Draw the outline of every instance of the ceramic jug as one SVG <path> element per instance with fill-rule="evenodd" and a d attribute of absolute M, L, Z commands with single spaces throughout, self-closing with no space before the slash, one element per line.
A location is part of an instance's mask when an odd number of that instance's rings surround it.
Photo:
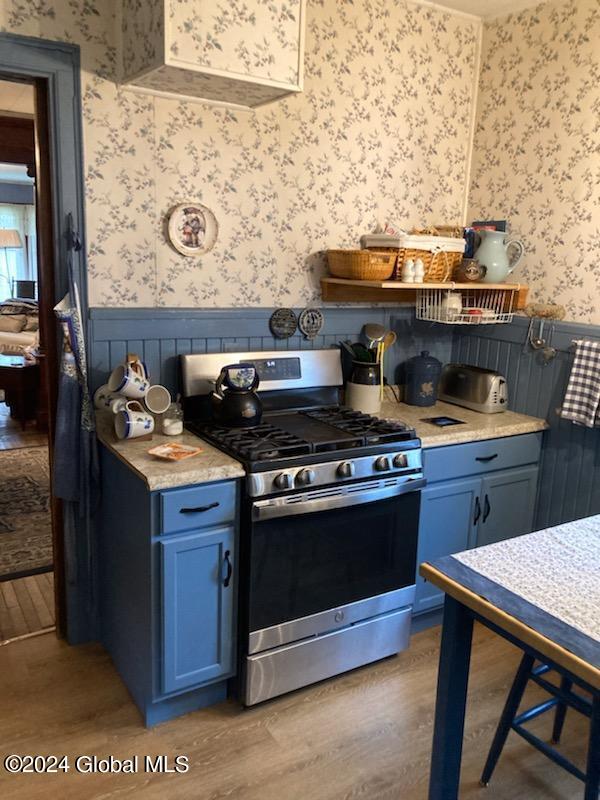
<path fill-rule="evenodd" d="M 522 258 L 525 251 L 523 243 L 517 239 L 512 239 L 504 232 L 498 231 L 482 230 L 478 232 L 481 237 L 481 242 L 474 257 L 479 264 L 485 267 L 487 271 L 483 279 L 483 283 L 501 283 L 506 281 L 509 275 L 515 268 Z M 510 262 L 507 250 L 511 245 L 519 251 L 515 259 Z"/>

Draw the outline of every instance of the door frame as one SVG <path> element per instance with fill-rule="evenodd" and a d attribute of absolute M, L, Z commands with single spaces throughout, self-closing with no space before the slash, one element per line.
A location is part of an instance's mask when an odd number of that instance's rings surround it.
<path fill-rule="evenodd" d="M 0 32 L 0 76 L 6 79 L 26 81 L 36 86 L 36 198 L 40 202 L 38 229 L 40 234 L 39 253 L 46 263 L 45 274 L 52 276 L 45 286 L 40 285 L 40 294 L 48 313 L 46 338 L 48 389 L 50 461 L 53 453 L 52 444 L 58 386 L 58 375 L 61 347 L 60 326 L 51 324 L 51 310 L 68 292 L 67 253 L 71 244 L 68 223 L 69 214 L 82 244 L 81 250 L 72 253 L 74 277 L 79 289 L 84 331 L 87 325 L 88 303 L 84 211 L 84 187 L 80 53 L 78 45 Z M 97 613 L 93 589 L 92 538 L 87 519 L 69 515 L 77 529 L 69 532 L 76 543 L 75 567 L 67 579 L 64 558 L 65 527 L 62 503 L 53 498 L 53 535 L 57 632 L 73 644 L 96 638 Z"/>

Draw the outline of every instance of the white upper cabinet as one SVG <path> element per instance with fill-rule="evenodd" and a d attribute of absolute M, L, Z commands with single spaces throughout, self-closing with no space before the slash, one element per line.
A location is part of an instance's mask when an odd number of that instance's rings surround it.
<path fill-rule="evenodd" d="M 262 105 L 302 89 L 305 0 L 122 0 L 121 18 L 123 83 L 149 92 L 190 97 L 248 108 Z"/>

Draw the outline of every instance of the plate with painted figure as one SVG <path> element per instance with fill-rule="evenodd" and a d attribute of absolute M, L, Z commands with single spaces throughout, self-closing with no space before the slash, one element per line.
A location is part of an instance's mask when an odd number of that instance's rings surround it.
<path fill-rule="evenodd" d="M 169 212 L 167 230 L 169 240 L 174 248 L 183 255 L 192 257 L 202 255 L 210 251 L 216 243 L 218 234 L 218 223 L 212 211 L 202 204 L 188 202 L 177 206 Z"/>

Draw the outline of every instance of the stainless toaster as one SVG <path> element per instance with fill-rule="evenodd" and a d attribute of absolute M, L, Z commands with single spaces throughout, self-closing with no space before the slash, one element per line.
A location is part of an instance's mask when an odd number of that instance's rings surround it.
<path fill-rule="evenodd" d="M 439 395 L 440 400 L 461 406 L 476 411 L 484 413 L 497 413 L 507 410 L 508 402 L 507 382 L 504 376 L 495 371 L 464 364 L 448 363 L 443 368 L 440 382 Z"/>

